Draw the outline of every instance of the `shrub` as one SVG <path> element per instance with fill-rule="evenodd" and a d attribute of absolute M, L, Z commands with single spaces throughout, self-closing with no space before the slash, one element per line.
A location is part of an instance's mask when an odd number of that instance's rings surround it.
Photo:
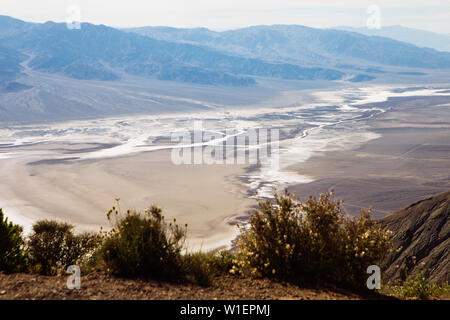
<path fill-rule="evenodd" d="M 167 224 L 161 213 L 161 209 L 154 206 L 145 211 L 145 214 L 127 211 L 126 215 L 122 216 L 119 209 L 114 207 L 106 213 L 109 220 L 111 219 L 111 214 L 114 213 L 116 217 L 116 225 L 109 232 L 105 232 L 105 239 L 101 251 L 102 255 L 107 267 L 119 276 L 134 277 L 150 277 L 155 279 L 180 280 L 184 277 L 183 267 L 180 253 L 184 245 L 187 225 L 183 227 L 178 225 L 175 218 L 172 222 Z"/>
<path fill-rule="evenodd" d="M 450 286 L 448 282 L 442 283 L 429 283 L 426 279 L 424 271 L 419 269 L 419 271 L 414 274 L 409 274 L 404 281 L 398 279 L 397 285 L 391 286 L 387 286 L 383 288 L 383 292 L 388 295 L 391 295 L 399 297 L 417 299 L 428 299 L 432 297 L 438 297 L 443 295 L 447 296 L 450 295 Z M 407 269 L 405 272 L 407 273 Z"/>
<path fill-rule="evenodd" d="M 425 276 L 422 272 L 418 272 L 415 277 L 408 277 L 402 285 L 395 288 L 397 295 L 411 298 L 426 299 L 432 296 L 439 296 L 441 293 L 441 288 L 439 285 L 431 283 L 427 283 Z"/>
<path fill-rule="evenodd" d="M 193 283 L 203 286 L 210 286 L 213 282 L 214 271 L 213 270 L 213 262 L 214 258 L 211 253 L 206 253 L 199 251 L 198 252 L 187 254 L 182 257 L 184 269 L 185 274 L 186 272 L 187 279 Z"/>
<path fill-rule="evenodd" d="M 83 258 L 92 251 L 96 244 L 93 236 L 89 234 L 74 235 L 72 225 L 55 221 L 44 220 L 36 222 L 33 226 L 33 233 L 30 237 L 28 244 L 31 260 L 35 269 L 42 274 L 49 275 L 55 275 L 59 270 L 64 269 L 70 265 L 79 263 Z"/>
<path fill-rule="evenodd" d="M 204 286 L 210 286 L 213 282 L 214 276 L 222 274 L 227 274 L 233 265 L 233 256 L 229 251 L 225 250 L 220 251 L 214 250 L 215 251 L 205 252 L 199 251 L 194 253 L 190 253 L 183 256 L 183 261 L 184 269 L 188 279 L 192 282 Z"/>
<path fill-rule="evenodd" d="M 273 277 L 294 281 L 306 280 L 315 282 L 320 281 L 359 287 L 364 286 L 367 277 L 366 269 L 369 265 L 376 264 L 388 250 L 391 250 L 387 232 L 383 231 L 370 217 L 370 212 L 362 211 L 360 216 L 356 218 L 346 218 L 342 212 L 340 201 L 335 201 L 332 192 L 322 195 L 318 199 L 310 197 L 304 204 L 293 198 L 287 191 L 281 196 L 275 193 L 274 200 L 259 201 L 259 209 L 254 211 L 251 216 L 247 228 L 241 228 L 241 237 L 237 244 L 238 248 L 238 256 L 230 273 L 247 273 L 251 275 Z"/>
<path fill-rule="evenodd" d="M 21 226 L 13 224 L 12 222 L 8 222 L 8 218 L 5 217 L 2 209 L 0 207 L 0 270 L 10 273 L 11 272 L 17 272 L 24 271 L 27 267 L 27 255 L 24 249 L 24 245 L 25 243 L 22 234 L 23 230 Z"/>
<path fill-rule="evenodd" d="M 227 250 L 223 250 L 219 251 L 214 254 L 214 258 L 212 262 L 212 264 L 216 273 L 227 273 L 231 270 L 233 266 L 234 254 Z"/>

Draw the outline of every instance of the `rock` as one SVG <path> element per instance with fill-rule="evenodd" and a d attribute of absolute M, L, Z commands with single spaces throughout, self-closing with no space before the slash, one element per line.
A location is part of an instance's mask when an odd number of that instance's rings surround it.
<path fill-rule="evenodd" d="M 379 220 L 383 228 L 391 230 L 393 233 L 392 242 L 394 246 L 394 251 L 383 260 L 380 266 L 383 272 L 382 277 L 384 282 L 392 282 L 397 279 L 404 279 L 409 274 L 414 274 L 420 270 L 424 272 L 427 279 L 431 282 L 445 282 L 450 280 L 450 259 L 449 255 L 450 241 L 450 190 L 432 197 L 417 202 L 411 205 L 387 215 Z"/>

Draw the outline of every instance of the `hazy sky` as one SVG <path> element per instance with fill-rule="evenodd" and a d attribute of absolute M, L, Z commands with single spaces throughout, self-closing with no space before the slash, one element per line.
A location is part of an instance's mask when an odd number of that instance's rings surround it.
<path fill-rule="evenodd" d="M 50 20 L 57 21 L 66 21 L 68 16 L 67 9 L 74 4 L 81 9 L 81 21 L 120 27 L 159 25 L 182 27 L 206 27 L 217 30 L 264 24 L 300 24 L 314 27 L 351 26 L 365 26 L 368 18 L 367 9 L 369 5 L 379 5 L 381 16 L 381 25 L 401 25 L 443 33 L 450 34 L 450 0 L 396 0 L 350 0 L 313 0 L 307 1 L 297 0 L 140 0 L 22 0 L 0 0 L 0 14 L 8 15 L 28 21 L 42 22 Z"/>

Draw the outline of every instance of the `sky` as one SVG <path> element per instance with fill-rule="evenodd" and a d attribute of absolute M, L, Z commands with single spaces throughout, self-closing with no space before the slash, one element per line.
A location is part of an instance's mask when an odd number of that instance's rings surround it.
<path fill-rule="evenodd" d="M 312 0 L 308 1 L 298 0 L 155 0 L 33 0 L 0 0 L 0 14 L 7 15 L 27 21 L 37 22 L 52 21 L 63 22 L 78 13 L 68 8 L 79 8 L 81 21 L 118 27 L 154 26 L 193 27 L 205 27 L 215 30 L 223 30 L 263 24 L 267 25 L 276 24 L 297 24 L 322 28 L 340 26 L 352 26 L 359 27 L 366 26 L 368 18 L 375 13 L 366 12 L 370 5 L 379 7 L 380 26 L 399 25 L 442 33 L 450 34 L 450 0 L 372 0 Z"/>

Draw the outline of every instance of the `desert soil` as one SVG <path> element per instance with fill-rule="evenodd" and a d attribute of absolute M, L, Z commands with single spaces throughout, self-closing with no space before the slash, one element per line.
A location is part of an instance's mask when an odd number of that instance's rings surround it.
<path fill-rule="evenodd" d="M 331 300 L 339 300 L 382 299 L 387 297 L 377 296 L 362 296 L 354 293 L 332 289 L 304 288 L 292 284 L 264 279 L 257 279 L 241 278 L 230 276 L 223 276 L 215 278 L 213 286 L 203 287 L 197 285 L 168 283 L 149 280 L 138 280 L 117 278 L 103 272 L 97 271 L 81 278 L 81 289 L 67 289 L 67 276 L 56 276 L 52 277 L 33 274 L 17 274 L 7 275 L 0 272 L 0 299 L 9 300 L 13 299 L 28 300 L 124 300 L 204 300 Z"/>

